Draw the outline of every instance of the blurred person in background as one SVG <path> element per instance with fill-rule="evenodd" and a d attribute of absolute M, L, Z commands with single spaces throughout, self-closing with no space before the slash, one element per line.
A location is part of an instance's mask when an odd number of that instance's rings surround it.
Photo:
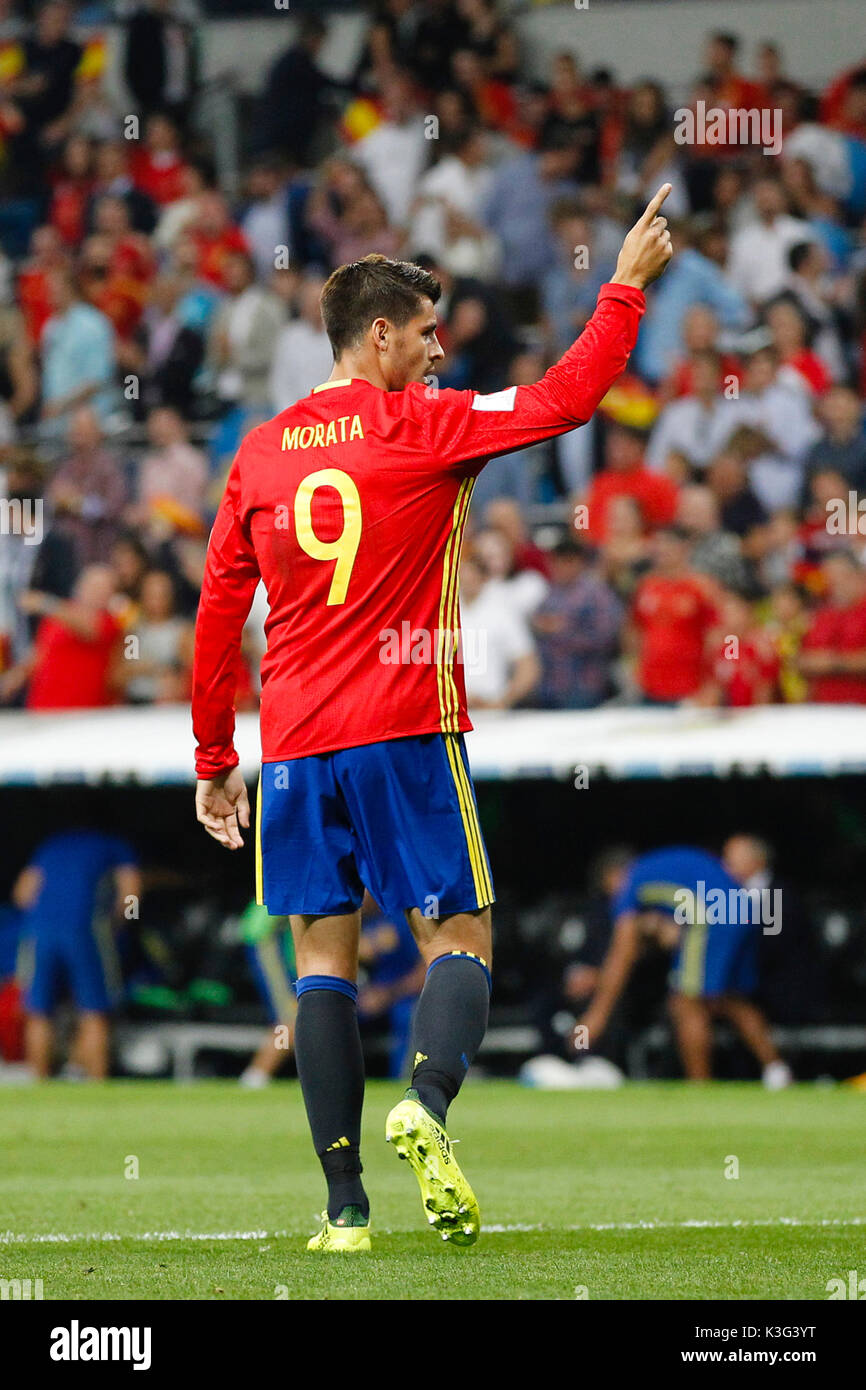
<path fill-rule="evenodd" d="M 184 230 L 185 236 L 190 238 L 196 249 L 195 271 L 197 278 L 204 280 L 216 290 L 237 295 L 243 287 L 237 286 L 240 275 L 237 265 L 231 263 L 235 254 L 249 259 L 249 249 L 246 238 L 232 218 L 227 200 L 217 188 L 207 187 L 197 196 L 194 216 Z M 234 273 L 232 287 L 228 284 L 227 273 L 230 264 Z M 256 279 L 254 264 L 248 274 L 252 282 Z"/>
<path fill-rule="evenodd" d="M 290 921 L 287 916 L 271 916 L 265 907 L 251 900 L 240 917 L 240 933 L 245 945 L 248 962 L 261 1000 L 268 1012 L 271 1025 L 258 1050 L 239 1078 L 241 1087 L 252 1090 L 263 1089 L 280 1070 L 293 1050 L 294 1023 L 297 1005 L 294 990 L 297 973 Z"/>
<path fill-rule="evenodd" d="M 740 330 L 747 326 L 752 316 L 746 297 L 741 293 L 710 254 L 712 247 L 709 232 L 687 221 L 672 226 L 675 255 L 669 272 L 650 297 L 633 363 L 642 376 L 652 385 L 662 382 L 675 367 L 683 352 L 683 333 L 685 318 L 696 303 L 711 308 L 723 329 Z"/>
<path fill-rule="evenodd" d="M 413 81 L 408 73 L 397 71 L 386 78 L 380 93 L 383 119 L 353 147 L 353 157 L 365 172 L 370 183 L 385 210 L 387 224 L 404 231 L 409 227 L 411 209 L 419 188 L 419 180 L 431 154 L 431 142 L 426 136 L 425 118 L 416 99 Z"/>
<path fill-rule="evenodd" d="M 33 649 L 0 678 L 0 702 L 12 702 L 26 686 L 25 703 L 28 709 L 37 710 L 105 707 L 115 702 L 110 672 L 122 629 L 110 606 L 114 593 L 114 575 L 107 565 L 91 565 L 82 570 L 68 600 L 35 590 L 26 590 L 19 596 L 19 607 L 25 614 L 40 618 Z"/>
<path fill-rule="evenodd" d="M 738 422 L 736 403 L 724 390 L 721 355 L 711 349 L 695 352 L 690 359 L 692 391 L 673 400 L 663 408 L 654 426 L 646 451 L 647 467 L 657 471 L 664 470 L 670 453 L 683 453 L 693 467 L 702 468 L 723 448 Z"/>
<path fill-rule="evenodd" d="M 11 266 L 0 254 L 0 413 L 8 443 L 18 426 L 31 422 L 38 395 L 38 376 L 35 365 L 33 347 L 28 334 L 25 318 L 14 302 Z"/>
<path fill-rule="evenodd" d="M 172 119 L 163 112 L 155 112 L 148 117 L 144 131 L 144 138 L 132 158 L 131 173 L 135 186 L 153 201 L 159 210 L 184 198 L 187 190 L 187 167 L 182 151 L 178 129 Z"/>
<path fill-rule="evenodd" d="M 167 270 L 151 282 L 143 315 L 133 340 L 124 345 L 120 354 L 124 368 L 134 371 L 140 378 L 139 411 L 143 412 L 161 406 L 172 407 L 187 418 L 193 412 L 195 379 L 204 358 L 203 334 L 185 322 L 182 307 L 183 286 L 179 276 Z"/>
<path fill-rule="evenodd" d="M 208 361 L 216 376 L 216 391 L 224 403 L 241 409 L 246 414 L 268 411 L 268 379 L 279 333 L 284 321 L 284 305 L 272 292 L 256 283 L 254 263 L 248 253 L 235 251 L 227 255 L 223 265 L 223 280 L 228 296 L 217 310 L 209 332 Z"/>
<path fill-rule="evenodd" d="M 81 405 L 91 405 L 103 423 L 117 402 L 117 393 L 113 385 L 116 361 L 114 332 L 111 322 L 104 313 L 83 301 L 69 272 L 55 271 L 50 275 L 49 288 L 52 310 L 41 335 L 42 397 L 40 432 L 47 437 L 59 437 L 68 429 L 71 414 Z"/>
<path fill-rule="evenodd" d="M 650 705 L 672 705 L 697 694 L 702 680 L 705 644 L 708 632 L 716 620 L 716 612 L 708 597 L 706 586 L 690 567 L 690 545 L 687 533 L 677 527 L 664 527 L 657 532 L 652 545 L 653 565 L 638 586 L 633 601 L 625 640 L 629 651 L 636 656 L 635 680 L 643 703 Z"/>
<path fill-rule="evenodd" d="M 755 307 L 760 306 L 783 290 L 789 273 L 789 252 L 793 246 L 811 240 L 809 223 L 789 215 L 784 187 L 781 180 L 771 174 L 756 179 L 752 191 L 755 219 L 732 236 L 726 269 L 728 279 L 733 288 Z"/>
<path fill-rule="evenodd" d="M 668 377 L 662 385 L 659 394 L 660 403 L 665 406 L 672 400 L 695 393 L 695 359 L 701 352 L 716 352 L 720 360 L 720 386 L 727 389 L 735 384 L 738 391 L 740 385 L 741 367 L 737 357 L 720 349 L 721 326 L 715 312 L 706 304 L 696 303 L 685 314 L 682 325 L 683 353 L 675 362 Z"/>
<path fill-rule="evenodd" d="M 147 3 L 137 5 L 127 22 L 124 55 L 124 78 L 129 89 L 142 112 L 168 112 L 182 127 L 186 122 L 197 82 L 197 53 L 195 32 L 174 0 L 147 0 Z"/>
<path fill-rule="evenodd" d="M 705 667 L 705 678 L 696 698 L 699 704 L 712 707 L 739 708 L 767 704 L 773 701 L 779 674 L 779 661 L 770 639 L 758 622 L 750 601 L 732 588 L 722 592 L 717 602 L 718 624 L 708 633 Z"/>
<path fill-rule="evenodd" d="M 551 570 L 549 555 L 536 544 L 532 538 L 524 512 L 516 500 L 500 496 L 490 500 L 485 506 L 483 516 L 485 527 L 501 532 L 505 536 L 512 553 L 514 570 L 518 573 L 528 570 L 537 572 L 544 578 L 549 578 Z"/>
<path fill-rule="evenodd" d="M 746 590 L 753 581 L 751 569 L 743 553 L 741 542 L 737 536 L 723 529 L 720 507 L 711 489 L 701 484 L 689 484 L 680 489 L 676 518 L 677 525 L 688 534 L 691 544 L 691 567 L 696 573 L 705 574 L 729 589 Z"/>
<path fill-rule="evenodd" d="M 722 848 L 722 863 L 729 874 L 750 893 L 768 891 L 777 895 L 783 910 L 782 931 L 777 933 L 760 933 L 758 944 L 758 985 L 756 1000 L 774 1023 L 799 1025 L 821 1017 L 824 1000 L 823 966 L 809 919 L 796 888 L 777 873 L 773 846 L 763 837 L 741 831 L 729 837 Z"/>
<path fill-rule="evenodd" d="M 94 184 L 94 152 L 92 142 L 85 136 L 77 134 L 69 136 L 63 147 L 61 167 L 53 182 L 48 221 L 59 233 L 66 247 L 74 248 L 81 244 L 86 228 L 86 216 Z"/>
<path fill-rule="evenodd" d="M 493 580 L 478 554 L 474 551 L 465 554 L 460 566 L 460 594 L 461 634 L 457 658 L 462 660 L 469 709 L 506 709 L 527 701 L 538 683 L 540 671 L 533 640 L 525 620 L 504 596 L 502 581 Z"/>
<path fill-rule="evenodd" d="M 247 241 L 256 266 L 258 280 L 265 282 L 273 274 L 278 251 L 284 247 L 290 259 L 293 253 L 289 220 L 289 184 L 286 165 L 278 159 L 265 158 L 256 162 L 248 171 L 245 187 L 246 206 L 239 218 L 238 224 Z"/>
<path fill-rule="evenodd" d="M 193 517 L 201 517 L 205 508 L 205 490 L 208 480 L 207 460 L 203 453 L 189 442 L 189 429 L 180 412 L 170 407 L 163 406 L 151 411 L 147 419 L 147 430 L 150 447 L 141 457 L 137 470 L 138 494 L 136 502 L 126 513 L 127 524 L 143 524 L 155 505 L 167 500 Z"/>
<path fill-rule="evenodd" d="M 85 211 L 85 232 L 93 230 L 95 208 L 102 197 L 109 196 L 122 199 L 127 208 L 131 228 L 148 235 L 153 232 L 157 221 L 157 208 L 152 198 L 135 185 L 131 172 L 133 152 L 130 142 L 123 139 L 106 139 L 97 144 L 94 159 L 94 174 L 91 192 Z"/>
<path fill-rule="evenodd" d="M 495 277 L 499 252 L 497 243 L 482 224 L 483 207 L 492 183 L 493 173 L 484 132 L 476 126 L 470 125 L 455 136 L 445 138 L 442 155 L 436 164 L 420 178 L 413 203 L 409 237 L 411 245 L 423 248 L 454 274 L 477 277 L 486 281 Z"/>
<path fill-rule="evenodd" d="M 112 937 L 116 924 L 139 916 L 142 883 L 136 853 L 126 840 L 92 830 L 67 830 L 42 841 L 16 880 L 11 897 L 22 914 L 21 928 L 25 958 L 26 1061 L 35 1078 L 50 1077 L 54 1065 L 55 1033 L 52 1017 L 61 998 L 69 992 L 79 1017 L 64 1076 L 102 1081 L 109 1073 L 110 1015 L 118 1000 L 119 972 Z"/>
<path fill-rule="evenodd" d="M 20 594 L 33 590 L 61 599 L 69 597 L 79 570 L 74 543 L 56 524 L 49 505 L 45 502 L 46 468 L 37 455 L 24 448 L 18 448 L 8 457 L 5 490 L 8 503 L 21 507 L 21 526 L 0 534 L 0 673 L 28 657 L 38 620 L 24 611 L 19 603 Z"/>
<path fill-rule="evenodd" d="M 359 964 L 365 975 L 359 991 L 358 1010 L 362 1025 L 374 1025 L 383 1020 L 388 1023 L 388 1077 L 395 1079 L 406 1075 L 411 1065 L 412 1022 L 416 1003 L 424 983 L 426 968 L 408 924 L 401 914 L 393 921 L 383 913 L 369 893 L 365 892 L 362 908 Z"/>
<path fill-rule="evenodd" d="M 729 1021 L 761 1066 L 764 1085 L 773 1090 L 789 1085 L 793 1076 L 773 1043 L 765 1016 L 752 1000 L 758 985 L 758 943 L 762 927 L 762 899 L 742 901 L 736 881 L 715 856 L 688 846 L 676 846 L 646 853 L 610 872 L 612 936 L 591 1001 L 577 1026 L 591 1049 L 595 1049 L 639 957 L 647 950 L 662 950 L 674 954 L 670 982 L 669 1009 L 686 1078 L 691 1081 L 711 1080 L 712 1027 L 715 1016 Z M 710 895 L 720 894 L 724 907 L 717 911 Z M 575 1032 L 575 1042 L 581 1046 L 581 1033 Z"/>
<path fill-rule="evenodd" d="M 866 435 L 864 431 L 862 404 L 856 391 L 847 385 L 837 384 L 831 387 L 817 404 L 816 413 L 823 430 L 804 456 L 807 473 L 819 467 L 830 467 L 842 474 L 852 488 L 866 492 Z"/>
<path fill-rule="evenodd" d="M 322 321 L 319 301 L 325 278 L 319 273 L 309 271 L 301 278 L 297 294 L 297 316 L 282 325 L 276 338 L 270 370 L 268 391 L 271 409 L 276 414 L 310 394 L 315 386 L 327 379 L 333 364 L 333 353 Z"/>
<path fill-rule="evenodd" d="M 545 318 L 550 349 L 555 357 L 559 357 L 582 330 L 593 311 L 600 286 L 611 279 L 615 269 L 616 255 L 607 253 L 603 246 L 597 246 L 594 222 L 585 212 L 583 202 L 577 197 L 558 199 L 551 208 L 550 217 L 556 240 L 556 262 L 544 275 L 541 282 L 541 305 Z"/>
<path fill-rule="evenodd" d="M 67 448 L 49 486 L 47 494 L 59 527 L 73 541 L 79 566 L 94 564 L 103 560 L 118 535 L 127 498 L 127 490 L 122 468 L 115 454 L 107 448 L 99 416 L 90 406 L 80 406 L 71 413 L 66 432 Z"/>
<path fill-rule="evenodd" d="M 442 286 L 442 295 L 437 305 L 441 327 L 437 332 L 448 356 L 438 376 L 439 386 L 460 389 L 468 387 L 485 392 L 492 392 L 513 384 L 523 384 L 529 364 L 524 358 L 530 358 L 533 366 L 540 360 L 533 352 L 523 353 L 510 319 L 503 308 L 494 287 L 471 275 L 455 275 L 438 259 L 424 250 L 413 257 L 415 263 L 432 273 Z M 473 495 L 476 500 L 485 475 L 481 473 Z M 532 451 L 524 451 L 521 456 L 529 460 Z"/>
<path fill-rule="evenodd" d="M 803 312 L 792 297 L 781 295 L 766 307 L 765 317 L 779 361 L 778 382 L 804 392 L 810 397 L 819 397 L 826 393 L 832 383 L 832 376 L 827 366 L 811 347 L 813 332 Z"/>
<path fill-rule="evenodd" d="M 345 89 L 345 85 L 328 76 L 319 65 L 317 60 L 327 34 L 327 24 L 314 14 L 301 17 L 297 40 L 276 59 L 268 74 L 255 117 L 250 143 L 252 154 L 280 154 L 303 168 L 309 165 L 314 138 L 329 118 L 331 96 Z"/>
<path fill-rule="evenodd" d="M 492 524 L 477 531 L 473 537 L 473 550 L 506 603 L 525 619 L 531 618 L 549 589 L 549 579 L 533 567 L 518 568 L 516 547 L 512 536 L 502 527 Z M 494 524 L 496 516 L 496 499 L 492 505 Z M 546 556 L 546 564 L 549 570 L 550 563 Z"/>
<path fill-rule="evenodd" d="M 606 538 L 600 548 L 601 572 L 605 580 L 623 603 L 629 604 L 640 579 L 650 565 L 650 548 L 640 503 L 633 497 L 623 494 L 611 498 L 606 513 Z"/>
<path fill-rule="evenodd" d="M 758 455 L 767 444 L 760 432 L 744 427 L 734 432 L 725 449 L 710 462 L 705 474 L 706 485 L 713 494 L 719 507 L 722 527 L 746 541 L 758 530 L 766 525 L 770 514 L 754 492 L 749 481 L 749 461 Z"/>
<path fill-rule="evenodd" d="M 126 629 L 122 646 L 116 649 L 112 672 L 113 686 L 120 690 L 128 703 L 135 705 L 179 703 L 188 698 L 192 660 L 193 624 L 177 616 L 173 576 L 165 571 L 151 569 L 144 576 L 141 583 L 138 612 L 133 625 Z"/>
<path fill-rule="evenodd" d="M 593 478 L 586 493 L 575 507 L 575 524 L 585 516 L 585 523 L 577 528 L 585 531 L 590 541 L 599 545 L 607 539 L 609 507 L 615 498 L 626 496 L 633 498 L 640 506 L 642 518 L 648 530 L 673 522 L 677 505 L 677 489 L 675 483 L 664 473 L 652 471 L 645 465 L 646 431 L 636 427 L 611 423 L 606 426 L 604 438 L 604 466 Z"/>
<path fill-rule="evenodd" d="M 21 71 L 4 81 L 3 100 L 3 126 L 9 151 L 6 172 L 19 196 L 40 195 L 53 148 L 66 134 L 65 121 L 76 101 L 76 72 L 84 49 L 70 35 L 73 18 L 72 6 L 64 0 L 46 0 L 38 9 L 33 27 L 20 44 L 23 60 Z"/>
<path fill-rule="evenodd" d="M 560 539 L 551 551 L 551 582 L 547 595 L 532 616 L 531 625 L 537 644 L 541 668 L 541 679 L 532 701 L 535 707 L 550 709 L 587 709 L 597 707 L 613 694 L 613 664 L 618 654 L 623 608 L 617 596 L 592 565 L 596 555 L 586 544 L 569 534 Z"/>
<path fill-rule="evenodd" d="M 851 550 L 841 549 L 828 555 L 821 566 L 828 596 L 827 602 L 818 609 L 802 641 L 798 663 L 799 671 L 810 680 L 810 700 L 820 703 L 866 703 L 866 573 L 861 562 Z"/>
<path fill-rule="evenodd" d="M 769 447 L 752 459 L 749 468 L 750 484 L 762 503 L 770 511 L 795 504 L 802 485 L 805 455 L 820 433 L 812 412 L 811 400 L 806 392 L 792 387 L 779 379 L 779 357 L 775 347 L 758 348 L 747 360 L 743 389 L 738 398 L 730 403 L 737 425 L 746 425 L 763 434 Z"/>
<path fill-rule="evenodd" d="M 777 680 L 779 696 L 784 703 L 798 703 L 807 700 L 809 693 L 809 682 L 799 669 L 799 655 L 803 639 L 810 623 L 810 618 L 802 591 L 794 583 L 784 583 L 777 586 L 770 595 L 769 611 L 765 620 L 765 627 L 778 661 L 778 675 Z"/>

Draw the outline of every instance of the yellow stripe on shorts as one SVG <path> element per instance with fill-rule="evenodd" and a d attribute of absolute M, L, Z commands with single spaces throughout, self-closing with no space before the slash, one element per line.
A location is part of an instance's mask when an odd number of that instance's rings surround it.
<path fill-rule="evenodd" d="M 489 906 L 493 900 L 493 890 L 487 865 L 474 799 L 457 743 L 457 735 L 445 734 L 446 750 L 454 781 L 463 822 L 478 907 Z"/>
<path fill-rule="evenodd" d="M 262 809 L 262 783 L 263 769 L 260 768 L 257 793 L 256 821 L 255 832 L 255 899 L 258 906 L 265 906 L 263 895 L 263 865 L 261 835 Z"/>

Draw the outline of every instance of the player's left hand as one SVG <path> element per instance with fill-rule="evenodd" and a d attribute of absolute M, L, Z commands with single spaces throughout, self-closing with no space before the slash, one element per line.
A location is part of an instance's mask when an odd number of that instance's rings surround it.
<path fill-rule="evenodd" d="M 212 779 L 202 779 L 197 782 L 196 795 L 196 817 L 212 837 L 227 848 L 232 850 L 242 847 L 244 843 L 239 827 L 248 828 L 250 824 L 250 810 L 245 781 L 238 766 Z"/>

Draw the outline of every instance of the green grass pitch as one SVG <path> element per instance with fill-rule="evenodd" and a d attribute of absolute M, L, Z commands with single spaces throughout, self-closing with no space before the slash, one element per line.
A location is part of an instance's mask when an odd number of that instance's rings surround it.
<path fill-rule="evenodd" d="M 450 1130 L 461 1142 L 457 1154 L 479 1197 L 484 1231 L 473 1250 L 454 1251 L 426 1228 L 414 1177 L 382 1140 L 385 1115 L 402 1090 L 388 1083 L 370 1084 L 365 1111 L 364 1170 L 372 1203 L 374 1251 L 369 1257 L 313 1256 L 303 1249 L 323 1204 L 323 1186 L 309 1141 L 297 1082 L 277 1083 L 265 1092 L 245 1092 L 231 1083 L 116 1083 L 99 1087 L 53 1083 L 2 1094 L 3 1134 L 0 1161 L 0 1278 L 41 1278 L 47 1299 L 575 1299 L 827 1298 L 827 1281 L 863 1264 L 866 1200 L 862 1150 L 866 1095 L 841 1088 L 798 1087 L 771 1095 L 752 1085 L 633 1085 L 608 1093 L 541 1093 L 503 1082 L 468 1085 L 452 1109 Z"/>

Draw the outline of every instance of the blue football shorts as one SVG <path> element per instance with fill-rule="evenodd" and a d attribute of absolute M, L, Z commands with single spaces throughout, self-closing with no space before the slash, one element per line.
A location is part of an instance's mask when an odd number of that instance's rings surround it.
<path fill-rule="evenodd" d="M 394 916 L 416 906 L 431 919 L 481 909 L 495 901 L 491 870 L 481 831 L 463 734 L 439 732 L 402 738 L 262 765 L 256 817 L 256 897 L 273 914 L 335 915 L 352 913 L 360 907 L 365 886 L 386 915 Z"/>

